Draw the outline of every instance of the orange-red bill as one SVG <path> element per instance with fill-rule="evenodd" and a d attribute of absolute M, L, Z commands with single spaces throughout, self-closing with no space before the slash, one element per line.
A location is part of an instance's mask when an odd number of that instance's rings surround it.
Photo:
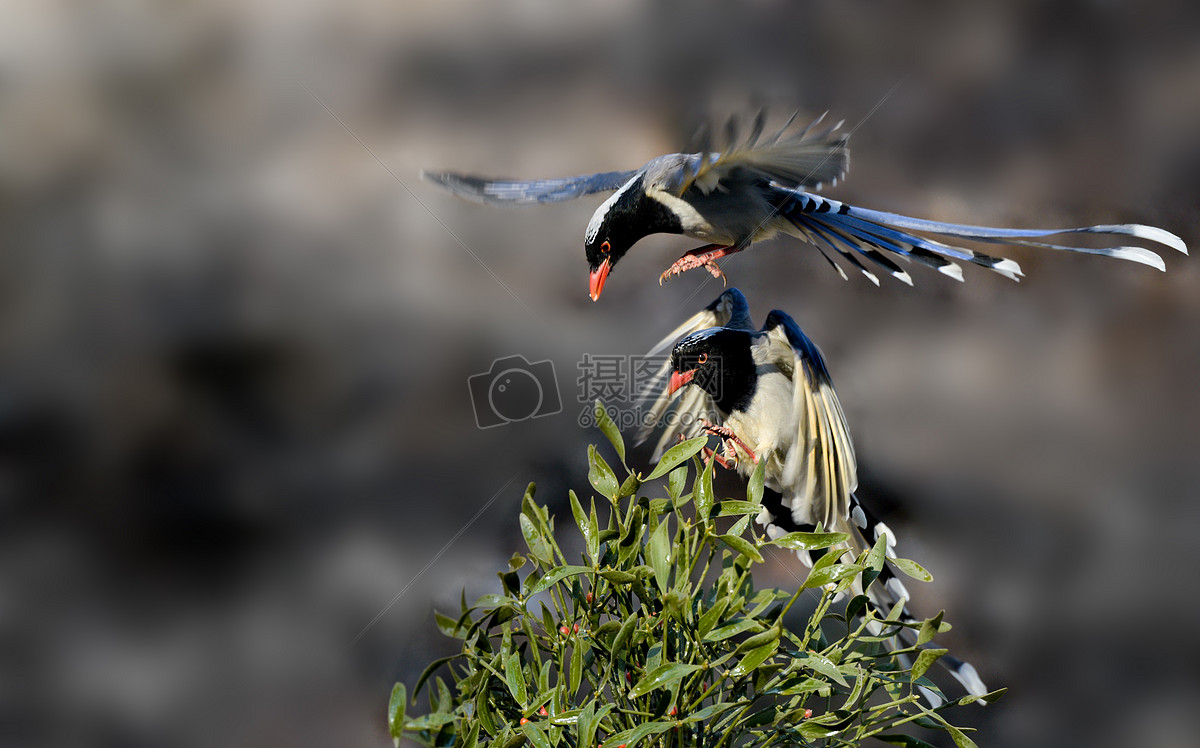
<path fill-rule="evenodd" d="M 679 389 L 692 381 L 697 370 L 690 370 L 685 372 L 673 371 L 669 380 L 667 390 L 668 395 L 675 393 Z"/>
<path fill-rule="evenodd" d="M 597 301 L 602 291 L 605 282 L 611 269 L 611 263 L 606 257 L 597 268 L 590 273 L 589 284 L 589 295 L 593 301 Z"/>

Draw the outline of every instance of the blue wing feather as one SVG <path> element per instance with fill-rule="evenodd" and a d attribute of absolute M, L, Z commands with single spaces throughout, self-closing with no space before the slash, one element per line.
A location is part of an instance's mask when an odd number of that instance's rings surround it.
<path fill-rule="evenodd" d="M 637 170 L 608 172 L 560 178 L 522 180 L 494 179 L 451 173 L 422 173 L 423 178 L 441 186 L 453 194 L 472 201 L 493 204 L 518 204 L 560 202 L 599 192 L 616 190 L 637 174 Z"/>

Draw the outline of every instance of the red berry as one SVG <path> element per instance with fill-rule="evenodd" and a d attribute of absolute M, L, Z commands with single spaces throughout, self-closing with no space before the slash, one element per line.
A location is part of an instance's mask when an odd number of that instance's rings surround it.
<path fill-rule="evenodd" d="M 585 597 L 585 601 L 590 605 L 593 601 L 593 594 L 592 592 L 588 592 Z"/>
<path fill-rule="evenodd" d="M 806 719 L 811 717 L 813 713 L 811 709 L 805 709 L 803 717 Z"/>
<path fill-rule="evenodd" d="M 578 634 L 579 630 L 579 625 L 580 624 L 576 623 L 573 626 L 573 632 Z"/>
<path fill-rule="evenodd" d="M 676 707 L 672 707 L 668 715 L 673 717 L 677 715 L 677 709 Z"/>
<path fill-rule="evenodd" d="M 560 633 L 564 636 L 568 635 L 570 633 L 570 629 L 566 626 L 564 625 L 560 627 Z"/>
<path fill-rule="evenodd" d="M 519 721 L 519 724 L 523 725 L 528 723 L 530 721 L 526 718 L 522 717 Z"/>
<path fill-rule="evenodd" d="M 547 716 L 548 713 L 546 707 L 542 706 L 539 710 L 539 712 L 538 712 L 540 716 Z"/>

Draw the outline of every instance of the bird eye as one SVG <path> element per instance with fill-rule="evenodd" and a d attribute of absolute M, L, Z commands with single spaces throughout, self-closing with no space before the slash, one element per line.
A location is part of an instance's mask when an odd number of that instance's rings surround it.
<path fill-rule="evenodd" d="M 601 244 L 600 249 L 601 252 L 606 254 L 611 251 L 611 247 L 610 243 L 606 240 Z"/>
<path fill-rule="evenodd" d="M 707 352 L 702 352 L 699 356 L 697 360 L 699 364 L 704 364 L 708 361 L 708 356 Z"/>

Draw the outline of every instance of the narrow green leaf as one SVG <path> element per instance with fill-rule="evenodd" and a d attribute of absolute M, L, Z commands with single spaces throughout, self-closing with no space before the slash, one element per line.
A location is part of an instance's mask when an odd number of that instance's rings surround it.
<path fill-rule="evenodd" d="M 577 693 L 582 677 L 583 663 L 588 647 L 585 641 L 577 640 L 573 648 L 570 665 L 569 681 L 570 689 L 570 693 Z"/>
<path fill-rule="evenodd" d="M 454 659 L 454 656 L 446 656 L 435 660 L 426 666 L 419 677 L 414 688 L 414 698 L 421 690 L 425 683 L 439 667 Z"/>
<path fill-rule="evenodd" d="M 654 669 L 645 676 L 634 686 L 629 695 L 630 698 L 638 698 L 656 689 L 667 686 L 700 669 L 701 665 L 681 663 L 664 663 Z"/>
<path fill-rule="evenodd" d="M 474 607 L 481 608 L 498 608 L 505 607 L 520 608 L 520 602 L 513 597 L 492 593 L 479 596 Z"/>
<path fill-rule="evenodd" d="M 698 633 L 702 639 L 711 631 L 724 612 L 729 602 L 729 596 L 727 595 L 719 599 L 714 606 L 701 615 L 697 628 Z"/>
<path fill-rule="evenodd" d="M 663 498 L 649 500 L 647 504 L 647 509 L 650 516 L 658 517 L 670 511 L 670 500 Z"/>
<path fill-rule="evenodd" d="M 534 523 L 525 513 L 518 516 L 522 533 L 534 559 L 545 565 L 550 565 L 553 561 L 551 548 Z"/>
<path fill-rule="evenodd" d="M 595 400 L 594 412 L 597 424 L 601 431 L 608 439 L 612 445 L 623 465 L 625 461 L 625 447 L 622 436 L 618 428 L 609 415 L 599 399 Z"/>
<path fill-rule="evenodd" d="M 456 718 L 455 714 L 439 713 L 431 713 L 407 722 L 404 729 L 411 731 L 430 730 L 439 728 L 447 724 L 454 722 Z"/>
<path fill-rule="evenodd" d="M 706 642 L 717 642 L 745 632 L 752 629 L 762 630 L 763 626 L 758 622 L 751 618 L 743 618 L 725 625 L 712 631 L 702 639 Z"/>
<path fill-rule="evenodd" d="M 505 665 L 506 682 L 511 695 L 523 709 L 527 698 L 527 686 L 523 671 L 520 653 L 515 651 L 508 656 Z"/>
<path fill-rule="evenodd" d="M 656 583 L 661 593 L 665 594 L 669 588 L 669 580 L 671 568 L 671 542 L 669 534 L 669 524 L 666 517 L 651 534 L 646 550 Z"/>
<path fill-rule="evenodd" d="M 431 694 L 432 711 L 448 713 L 453 711 L 454 707 L 449 690 L 445 682 L 440 676 L 435 679 L 435 688 Z"/>
<path fill-rule="evenodd" d="M 844 687 L 848 687 L 849 684 L 840 670 L 833 662 L 821 655 L 814 652 L 809 652 L 802 655 L 803 665 L 811 670 L 832 680 Z"/>
<path fill-rule="evenodd" d="M 577 748 L 595 748 L 596 744 L 595 732 L 600 723 L 615 706 L 611 703 L 602 706 L 591 714 L 590 721 L 585 725 L 583 712 L 580 713 L 578 739 Z M 591 701 L 585 706 L 585 710 L 591 710 L 595 701 Z"/>
<path fill-rule="evenodd" d="M 504 730 L 493 744 L 499 748 L 517 748 L 525 743 L 528 740 L 524 733 L 506 726 Z"/>
<path fill-rule="evenodd" d="M 476 748 L 478 741 L 478 736 L 481 725 L 479 720 L 472 720 L 470 729 L 461 747 L 462 748 Z"/>
<path fill-rule="evenodd" d="M 883 533 L 877 540 L 875 544 L 867 554 L 863 562 L 866 568 L 873 570 L 877 573 L 881 571 L 884 565 L 886 557 L 886 551 L 888 536 Z"/>
<path fill-rule="evenodd" d="M 766 459 L 761 459 L 756 465 L 754 470 L 751 475 L 747 485 L 747 501 L 752 504 L 761 505 L 763 491 L 766 463 Z"/>
<path fill-rule="evenodd" d="M 798 682 L 792 684 L 778 692 L 782 695 L 798 695 L 831 688 L 828 682 L 812 677 L 808 677 Z"/>
<path fill-rule="evenodd" d="M 814 566 L 805 582 L 805 588 L 816 588 L 846 580 L 860 573 L 863 567 L 856 564 L 832 564 L 824 567 Z"/>
<path fill-rule="evenodd" d="M 680 508 L 688 502 L 685 500 L 681 501 L 686 484 L 688 469 L 686 465 L 683 465 L 671 471 L 668 477 L 668 494 L 676 508 Z"/>
<path fill-rule="evenodd" d="M 923 622 L 918 633 L 917 646 L 923 645 L 931 641 L 937 633 L 940 633 L 940 627 L 944 611 L 940 611 L 937 615 Z"/>
<path fill-rule="evenodd" d="M 599 493 L 608 498 L 615 499 L 620 485 L 614 473 L 597 451 L 594 445 L 589 445 L 588 452 L 588 460 L 589 466 L 588 479 L 591 484 Z"/>
<path fill-rule="evenodd" d="M 835 726 L 829 726 L 810 720 L 801 723 L 798 729 L 801 736 L 809 740 L 816 740 L 830 737 L 840 732 L 842 728 Z"/>
<path fill-rule="evenodd" d="M 618 656 L 624 649 L 629 640 L 636 625 L 639 617 L 637 612 L 632 612 L 625 620 L 613 640 L 610 652 L 613 657 Z"/>
<path fill-rule="evenodd" d="M 911 680 L 915 681 L 923 676 L 934 662 L 943 655 L 947 653 L 948 649 L 933 648 L 928 649 L 924 649 L 920 652 L 915 660 L 911 670 Z"/>
<path fill-rule="evenodd" d="M 574 491 L 570 489 L 569 497 L 572 513 L 585 543 L 585 550 L 589 559 L 594 565 L 597 561 L 598 545 L 598 529 L 584 511 Z"/>
<path fill-rule="evenodd" d="M 763 557 L 754 545 L 742 537 L 730 534 L 717 536 L 721 541 L 743 555 L 759 563 L 763 563 Z"/>
<path fill-rule="evenodd" d="M 616 498 L 621 498 L 632 495 L 637 492 L 642 484 L 641 479 L 636 474 L 630 473 L 618 489 Z"/>
<path fill-rule="evenodd" d="M 519 726 L 519 730 L 527 737 L 534 748 L 551 748 L 551 743 L 542 725 L 537 722 L 531 721 Z"/>
<path fill-rule="evenodd" d="M 759 648 L 768 644 L 779 640 L 782 633 L 782 625 L 778 623 L 765 631 L 754 635 L 739 643 L 735 651 L 739 653 L 748 651 Z"/>
<path fill-rule="evenodd" d="M 435 610 L 435 622 L 440 631 L 445 635 L 452 638 L 464 638 L 465 633 L 461 628 L 458 621 Z"/>
<path fill-rule="evenodd" d="M 817 533 L 793 532 L 770 541 L 768 544 L 776 545 L 793 551 L 808 551 L 827 548 L 839 543 L 845 542 L 850 537 L 844 533 Z"/>
<path fill-rule="evenodd" d="M 405 724 L 405 715 L 407 699 L 404 683 L 397 682 L 394 686 L 389 700 L 388 711 L 389 735 L 397 740 L 401 737 Z"/>
<path fill-rule="evenodd" d="M 724 516 L 747 515 L 760 513 L 761 505 L 753 502 L 733 500 L 723 500 L 718 506 L 718 516 Z"/>
<path fill-rule="evenodd" d="M 534 501 L 536 493 L 536 484 L 531 482 L 527 487 L 522 499 L 522 513 L 534 521 L 538 520 L 538 516 L 537 507 Z"/>
<path fill-rule="evenodd" d="M 596 727 L 595 712 L 593 707 L 594 701 L 588 701 L 579 712 L 577 723 L 578 735 L 577 748 L 593 748 L 595 739 L 595 731 Z"/>
<path fill-rule="evenodd" d="M 594 545 L 589 544 L 589 553 L 595 557 L 594 563 L 599 563 L 599 545 L 603 542 L 596 511 L 595 500 L 593 497 L 590 502 L 589 523 L 595 532 Z"/>
<path fill-rule="evenodd" d="M 707 521 L 710 517 L 714 502 L 714 496 L 712 483 L 715 460 L 710 460 L 701 473 L 694 486 L 694 497 L 697 519 L 701 521 Z"/>
<path fill-rule="evenodd" d="M 762 645 L 750 650 L 742 659 L 729 673 L 730 677 L 737 679 L 751 673 L 756 669 L 767 659 L 773 655 L 778 648 L 779 644 L 778 636 Z"/>
<path fill-rule="evenodd" d="M 750 519 L 749 515 L 743 515 L 728 529 L 727 534 L 734 535 L 739 537 L 744 535 L 749 525 Z"/>
<path fill-rule="evenodd" d="M 489 697 L 489 692 L 487 688 L 481 688 L 477 694 L 474 702 L 475 708 L 475 713 L 484 730 L 490 735 L 496 735 L 498 730 L 494 713 L 494 705 Z"/>
<path fill-rule="evenodd" d="M 977 748 L 977 744 L 959 728 L 945 721 L 945 725 L 947 729 L 958 748 Z"/>
<path fill-rule="evenodd" d="M 636 575 L 622 570 L 614 569 L 602 569 L 599 573 L 602 578 L 616 585 L 629 585 L 637 579 Z"/>
<path fill-rule="evenodd" d="M 870 604 L 868 595 L 860 594 L 852 598 L 847 604 L 845 610 L 846 621 L 850 621 L 866 610 Z"/>
<path fill-rule="evenodd" d="M 587 573 L 593 571 L 590 567 L 574 565 L 557 567 L 551 570 L 544 576 L 532 585 L 526 592 L 526 596 L 532 596 L 544 591 L 559 581 L 569 576 Z"/>
<path fill-rule="evenodd" d="M 962 697 L 957 703 L 959 705 L 967 705 L 975 702 L 980 701 L 990 704 L 1003 697 L 1007 692 L 1008 688 L 1001 688 L 980 696 L 970 695 Z"/>
<path fill-rule="evenodd" d="M 687 716 L 682 721 L 685 723 L 692 723 L 701 722 L 714 716 L 722 712 L 745 706 L 745 704 L 734 701 L 732 702 L 722 702 L 713 704 Z"/>
<path fill-rule="evenodd" d="M 875 736 L 878 740 L 894 745 L 901 746 L 904 748 L 937 748 L 931 744 L 916 737 L 903 734 L 881 734 Z"/>
<path fill-rule="evenodd" d="M 624 745 L 628 748 L 633 748 L 637 742 L 651 735 L 664 732 L 676 726 L 676 721 L 660 721 L 643 723 L 634 728 L 613 735 L 605 741 L 605 746 L 617 746 Z"/>
<path fill-rule="evenodd" d="M 932 575 L 917 563 L 907 559 L 898 558 L 890 560 L 900 571 L 913 578 L 925 582 L 931 582 L 933 579 Z"/>
<path fill-rule="evenodd" d="M 685 441 L 674 446 L 665 452 L 658 464 L 644 480 L 648 481 L 661 477 L 699 452 L 708 440 L 707 436 L 700 436 Z"/>

